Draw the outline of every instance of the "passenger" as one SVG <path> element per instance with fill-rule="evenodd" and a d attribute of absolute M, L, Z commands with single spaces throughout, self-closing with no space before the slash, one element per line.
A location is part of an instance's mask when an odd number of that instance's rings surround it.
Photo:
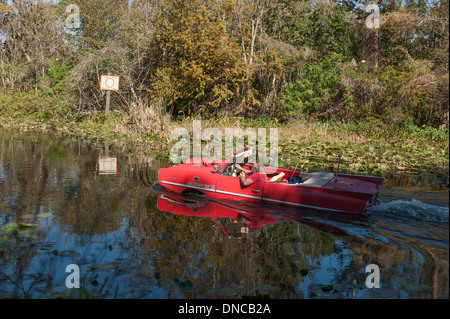
<path fill-rule="evenodd" d="M 251 171 L 243 168 L 238 164 L 236 164 L 236 169 L 240 170 L 241 172 L 239 175 L 241 185 L 245 187 L 249 186 L 258 181 L 268 181 L 267 175 L 265 174 L 263 165 L 259 162 L 257 163 L 253 163 L 251 167 Z M 248 179 L 247 177 L 246 179 L 245 174 L 249 175 Z"/>

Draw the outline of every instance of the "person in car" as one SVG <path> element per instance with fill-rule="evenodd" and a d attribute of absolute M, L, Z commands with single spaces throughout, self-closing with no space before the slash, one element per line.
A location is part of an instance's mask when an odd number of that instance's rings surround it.
<path fill-rule="evenodd" d="M 246 169 L 242 167 L 238 164 L 236 164 L 236 169 L 240 171 L 239 177 L 241 185 L 245 187 L 249 186 L 258 181 L 268 181 L 267 175 L 265 174 L 263 165 L 259 162 L 258 162 L 251 164 L 251 170 Z M 247 176 L 249 177 L 245 177 L 245 174 L 249 175 Z"/>

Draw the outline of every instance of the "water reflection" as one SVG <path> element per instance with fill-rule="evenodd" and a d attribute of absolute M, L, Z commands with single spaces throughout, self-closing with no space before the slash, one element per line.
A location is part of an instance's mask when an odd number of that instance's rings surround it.
<path fill-rule="evenodd" d="M 99 174 L 102 175 L 111 175 L 109 174 L 116 175 L 117 173 L 117 158 L 115 157 L 104 156 L 100 156 L 98 160 L 99 168 Z"/>
<path fill-rule="evenodd" d="M 420 189 L 415 188 L 415 194 L 403 193 L 401 198 L 397 192 L 387 189 L 381 196 L 392 204 L 382 206 L 384 210 L 361 216 L 324 213 L 317 211 L 283 209 L 267 205 L 249 206 L 244 202 L 220 202 L 182 197 L 152 188 L 157 181 L 157 170 L 169 164 L 152 156 L 122 148 L 109 146 L 108 156 L 117 158 L 116 175 L 99 175 L 99 156 L 107 156 L 104 143 L 91 144 L 75 139 L 60 139 L 38 134 L 15 134 L 0 131 L 0 298 L 48 298 L 65 296 L 79 297 L 76 291 L 65 288 L 66 266 L 73 263 L 80 266 L 82 285 L 97 297 L 109 298 L 221 298 L 265 297 L 278 298 L 448 298 L 448 219 L 424 219 L 427 210 L 434 209 L 434 214 L 442 218 L 442 210 L 433 206 L 405 205 L 405 201 L 422 203 Z M 380 290 L 370 290 L 364 285 L 366 277 L 365 268 L 370 263 L 379 264 L 382 276 Z M 448 206 L 448 195 L 435 192 L 432 201 L 437 198 Z"/>
<path fill-rule="evenodd" d="M 298 208 L 294 209 L 267 204 L 250 203 L 245 201 L 228 200 L 224 199 L 213 199 L 205 196 L 197 195 L 185 196 L 166 189 L 158 184 L 153 186 L 153 190 L 159 194 L 157 202 L 157 206 L 160 211 L 180 215 L 212 218 L 214 227 L 220 226 L 227 238 L 241 238 L 247 235 L 254 237 L 259 237 L 260 231 L 263 226 L 280 223 L 280 218 L 286 218 L 303 224 L 316 229 L 336 235 L 344 236 L 348 234 L 339 228 L 325 223 L 314 221 L 322 217 L 322 221 L 326 220 L 331 221 L 355 221 L 359 219 L 359 215 L 347 215 L 347 220 L 341 215 L 318 211 Z M 240 232 L 235 231 L 237 227 L 230 227 L 234 224 L 240 227 Z M 226 231 L 225 223 L 230 228 Z"/>
<path fill-rule="evenodd" d="M 220 227 L 227 238 L 241 238 L 246 236 L 259 237 L 261 227 L 279 222 L 279 220 L 267 214 L 260 214 L 255 212 L 239 210 L 216 203 L 210 202 L 205 199 L 201 200 L 193 200 L 168 191 L 161 190 L 158 197 L 157 206 L 159 210 L 170 213 L 188 216 L 194 216 L 204 218 L 210 218 L 213 220 L 212 227 Z"/>
<path fill-rule="evenodd" d="M 99 175 L 116 175 L 117 173 L 117 157 L 115 156 L 110 156 L 109 151 L 109 145 L 106 141 L 104 148 L 104 154 L 103 156 L 102 152 L 98 158 L 98 167 Z"/>

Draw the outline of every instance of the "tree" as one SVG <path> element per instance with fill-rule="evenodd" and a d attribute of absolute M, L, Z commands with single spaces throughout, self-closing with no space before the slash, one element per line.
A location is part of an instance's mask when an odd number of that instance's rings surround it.
<path fill-rule="evenodd" d="M 127 13 L 128 9 L 128 0 L 91 0 L 87 1 L 81 0 L 63 0 L 60 4 L 61 8 L 66 8 L 70 3 L 78 6 L 81 24 L 79 30 L 73 30 L 78 37 L 78 41 L 79 49 L 89 50 L 97 50 L 105 47 L 110 42 L 117 39 L 121 17 Z"/>
<path fill-rule="evenodd" d="M 172 107 L 174 115 L 182 114 L 191 115 L 198 112 L 202 114 L 219 114 L 222 108 L 238 97 L 240 88 L 246 77 L 245 66 L 242 59 L 239 45 L 228 32 L 227 17 L 232 11 L 233 4 L 215 0 L 205 2 L 201 0 L 190 1 L 179 0 L 169 3 L 164 3 L 166 9 L 159 14 L 155 36 L 160 58 L 153 86 L 155 93 L 165 100 L 166 104 Z"/>
<path fill-rule="evenodd" d="M 63 38 L 63 31 L 62 26 L 56 23 L 55 8 L 51 3 L 41 0 L 16 0 L 6 5 L 2 3 L 2 11 L 1 28 L 4 40 L 1 54 L 1 75 L 4 86 L 8 82 L 12 88 L 20 80 L 22 80 L 21 86 L 27 85 L 23 78 L 32 79 L 36 92 L 38 89 L 40 78 L 45 78 L 45 66 L 48 61 L 56 58 L 62 54 L 66 47 Z M 20 77 L 17 76 L 20 70 Z"/>

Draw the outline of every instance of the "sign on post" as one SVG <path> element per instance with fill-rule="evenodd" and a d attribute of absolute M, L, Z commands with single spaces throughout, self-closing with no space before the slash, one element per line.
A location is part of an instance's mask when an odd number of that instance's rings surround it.
<path fill-rule="evenodd" d="M 100 88 L 101 90 L 114 91 L 118 91 L 119 89 L 119 82 L 120 78 L 119 76 L 105 75 L 101 75 L 101 79 Z"/>
<path fill-rule="evenodd" d="M 107 116 L 109 112 L 110 104 L 110 99 L 111 91 L 118 91 L 119 89 L 119 82 L 120 78 L 119 76 L 107 75 L 101 75 L 100 88 L 101 90 L 105 90 L 106 92 L 106 99 L 105 116 Z"/>

